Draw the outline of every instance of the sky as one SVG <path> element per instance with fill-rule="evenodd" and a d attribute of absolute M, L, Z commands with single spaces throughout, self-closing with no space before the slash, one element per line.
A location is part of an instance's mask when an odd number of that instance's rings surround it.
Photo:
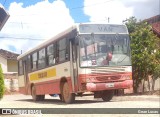
<path fill-rule="evenodd" d="M 160 0 L 0 0 L 0 2 L 8 12 L 10 16 L 7 22 L 3 28 L 0 33 L 0 49 L 3 49 L 15 52 L 20 54 L 22 49 L 23 53 L 36 46 L 40 43 L 43 43 L 43 41 L 49 39 L 54 36 L 75 24 L 75 23 L 92 22 L 102 22 L 107 23 L 122 24 L 122 21 L 130 17 L 135 16 L 139 20 L 143 20 L 154 16 L 160 14 Z"/>

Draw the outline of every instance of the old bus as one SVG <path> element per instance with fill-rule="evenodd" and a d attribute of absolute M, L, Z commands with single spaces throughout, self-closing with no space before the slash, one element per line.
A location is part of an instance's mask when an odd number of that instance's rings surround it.
<path fill-rule="evenodd" d="M 25 53 L 21 54 L 18 58 L 18 70 L 19 89 L 22 94 L 31 95 L 34 101 L 40 101 L 44 100 L 46 94 L 58 94 L 61 100 L 67 103 L 71 103 L 75 100 L 75 96 L 82 95 L 87 92 L 91 92 L 95 98 L 101 98 L 105 101 L 110 101 L 114 94 L 114 90 L 131 88 L 133 84 L 132 79 L 132 73 L 131 60 L 129 35 L 127 29 L 126 25 L 104 24 L 83 23 L 73 26 L 61 33 L 56 36 Z"/>

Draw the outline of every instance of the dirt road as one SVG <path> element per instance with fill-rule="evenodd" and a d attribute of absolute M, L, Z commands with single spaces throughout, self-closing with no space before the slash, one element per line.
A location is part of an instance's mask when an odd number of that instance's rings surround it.
<path fill-rule="evenodd" d="M 0 108 L 44 108 L 53 108 L 51 109 L 58 108 L 113 108 L 115 112 L 120 110 L 114 109 L 117 108 L 127 108 L 125 109 L 132 108 L 160 108 L 160 98 L 157 96 L 123 96 L 115 97 L 109 102 L 104 102 L 100 99 L 94 99 L 93 96 L 81 97 L 76 97 L 76 99 L 75 103 L 71 104 L 66 104 L 60 101 L 59 98 L 60 97 L 56 97 L 46 96 L 45 100 L 40 102 L 33 102 L 31 96 L 27 96 L 19 94 L 16 95 L 5 95 L 3 99 L 0 102 Z M 92 117 L 97 117 L 101 116 L 106 117 L 111 116 L 122 117 L 142 117 L 159 117 L 159 115 L 157 114 L 145 114 L 141 113 L 141 109 L 140 112 L 138 112 L 142 114 L 82 114 L 59 114 L 58 115 L 56 114 L 50 115 L 52 114 L 40 115 L 18 115 L 21 116 L 25 116 L 29 117 L 36 116 L 42 117 L 43 116 L 50 116 L 55 117 L 53 116 L 68 117 L 85 117 L 83 116 Z M 13 117 L 16 115 L 12 116 Z M 63 113 L 63 109 L 62 112 Z"/>

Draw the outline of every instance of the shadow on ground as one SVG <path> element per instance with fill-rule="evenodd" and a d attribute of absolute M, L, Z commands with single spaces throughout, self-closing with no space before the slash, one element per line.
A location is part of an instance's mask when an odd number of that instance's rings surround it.
<path fill-rule="evenodd" d="M 27 102 L 32 102 L 40 104 L 51 104 L 64 105 L 68 105 L 59 99 L 46 99 L 43 101 L 37 101 L 35 102 L 31 99 L 18 99 L 20 100 L 16 100 L 14 101 L 19 101 L 24 102 L 22 101 Z M 85 104 L 98 103 L 105 103 L 103 101 L 98 99 L 98 100 L 93 99 L 91 100 L 90 100 L 86 99 L 88 100 L 82 99 L 80 100 L 75 100 L 74 103 L 71 104 Z M 111 101 L 109 102 L 113 102 L 115 101 Z"/>

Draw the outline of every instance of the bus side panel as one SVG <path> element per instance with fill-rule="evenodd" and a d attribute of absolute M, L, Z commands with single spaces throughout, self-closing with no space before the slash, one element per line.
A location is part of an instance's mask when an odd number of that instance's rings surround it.
<path fill-rule="evenodd" d="M 59 87 L 60 83 L 60 79 L 55 79 L 57 80 L 44 81 L 46 82 L 39 83 L 35 83 L 36 90 L 36 94 L 40 95 L 41 94 L 59 94 L 60 92 L 60 88 Z"/>
<path fill-rule="evenodd" d="M 60 94 L 61 93 L 60 88 L 60 79 L 55 79 L 57 80 L 52 80 L 39 83 L 36 83 L 34 84 L 36 88 L 36 93 L 37 95 L 48 94 Z M 71 94 L 73 92 L 72 89 L 72 85 L 70 76 L 69 78 L 68 76 L 67 81 L 69 85 L 69 87 Z"/>

